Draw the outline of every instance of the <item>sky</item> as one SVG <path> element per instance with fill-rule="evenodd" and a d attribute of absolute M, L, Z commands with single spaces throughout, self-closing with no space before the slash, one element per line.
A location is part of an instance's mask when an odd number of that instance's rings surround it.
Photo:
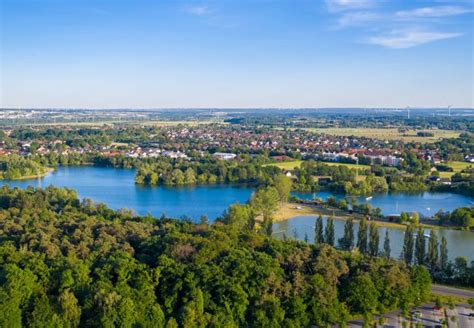
<path fill-rule="evenodd" d="M 474 107 L 474 0 L 205 0 L 201 1 L 131 0 L 0 0 L 0 108 L 254 108 L 389 107 Z"/>

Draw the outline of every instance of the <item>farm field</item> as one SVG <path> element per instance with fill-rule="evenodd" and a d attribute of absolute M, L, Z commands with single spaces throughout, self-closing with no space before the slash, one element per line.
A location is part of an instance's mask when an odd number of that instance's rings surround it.
<path fill-rule="evenodd" d="M 452 162 L 445 163 L 449 166 L 452 167 L 454 171 L 452 172 L 438 172 L 440 173 L 440 177 L 445 178 L 449 178 L 456 173 L 457 173 L 461 171 L 469 166 L 473 166 L 474 168 L 474 164 L 467 162 L 456 161 L 452 161 Z"/>
<path fill-rule="evenodd" d="M 294 161 L 290 161 L 277 163 L 265 164 L 267 165 L 271 165 L 276 166 L 284 170 L 291 170 L 301 166 L 302 160 L 296 160 Z M 360 164 L 360 165 L 346 163 L 332 162 L 320 162 L 327 165 L 332 166 L 338 166 L 342 165 L 352 169 L 358 168 L 361 169 L 370 169 L 370 165 L 364 165 Z"/>
<path fill-rule="evenodd" d="M 338 136 L 350 136 L 374 138 L 385 140 L 402 140 L 406 142 L 419 142 L 424 143 L 437 141 L 443 138 L 455 138 L 460 136 L 460 132 L 449 130 L 409 130 L 405 132 L 399 132 L 397 128 L 386 128 L 388 129 L 380 128 L 304 128 L 304 130 Z M 435 134 L 433 137 L 422 137 L 416 136 L 417 132 L 422 132 L 425 131 Z"/>

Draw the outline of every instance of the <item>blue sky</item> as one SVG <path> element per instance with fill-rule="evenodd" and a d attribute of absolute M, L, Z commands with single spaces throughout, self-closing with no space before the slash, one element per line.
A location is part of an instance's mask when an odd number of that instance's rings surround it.
<path fill-rule="evenodd" d="M 237 0 L 205 1 L 95 0 L 1 0 L 1 58 L 0 107 L 114 108 L 225 107 L 406 107 L 474 107 L 473 57 L 474 1 L 470 0 Z"/>

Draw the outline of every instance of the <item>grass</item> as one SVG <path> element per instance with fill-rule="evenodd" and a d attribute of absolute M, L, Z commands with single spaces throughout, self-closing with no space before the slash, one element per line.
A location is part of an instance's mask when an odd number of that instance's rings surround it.
<path fill-rule="evenodd" d="M 469 166 L 473 166 L 474 167 L 473 163 L 457 161 L 452 161 L 445 164 L 449 166 L 455 171 L 451 172 L 439 172 L 441 178 L 449 178 L 456 173 L 460 172 Z"/>
<path fill-rule="evenodd" d="M 455 138 L 459 137 L 460 133 L 459 131 L 445 130 L 408 130 L 405 132 L 399 132 L 397 128 L 305 128 L 305 130 L 318 133 L 323 133 L 338 136 L 349 136 L 373 138 L 384 140 L 402 140 L 406 142 L 416 142 L 425 143 L 434 142 L 444 138 Z M 417 136 L 417 132 L 429 132 L 434 134 L 434 137 L 421 137 Z"/>
<path fill-rule="evenodd" d="M 266 166 L 276 166 L 284 170 L 292 170 L 296 168 L 301 166 L 302 160 L 296 160 L 294 161 L 281 162 L 277 163 L 266 164 Z M 370 165 L 364 165 L 360 164 L 360 165 L 346 163 L 332 162 L 320 162 L 322 163 L 331 166 L 345 166 L 351 169 L 357 169 L 355 168 L 364 169 L 370 169 Z"/>

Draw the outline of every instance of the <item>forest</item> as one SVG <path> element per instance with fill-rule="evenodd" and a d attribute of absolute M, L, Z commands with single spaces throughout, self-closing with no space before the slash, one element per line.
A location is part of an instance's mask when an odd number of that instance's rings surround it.
<path fill-rule="evenodd" d="M 372 314 L 398 308 L 407 311 L 409 305 L 423 303 L 429 296 L 431 278 L 425 266 L 401 262 L 356 251 L 340 251 L 325 243 L 312 244 L 290 240 L 279 241 L 269 237 L 264 229 L 255 229 L 253 210 L 271 216 L 265 200 L 283 195 L 274 186 L 252 199 L 250 205 L 238 205 L 223 215 L 221 219 L 210 225 L 204 217 L 200 223 L 166 218 L 139 217 L 129 210 L 115 211 L 89 200 L 79 200 L 75 191 L 51 187 L 44 189 L 11 189 L 5 186 L 0 191 L 0 326 L 5 327 L 213 327 L 298 327 L 310 325 L 324 326 L 343 323 L 356 316 L 364 316 L 369 323 Z"/>

